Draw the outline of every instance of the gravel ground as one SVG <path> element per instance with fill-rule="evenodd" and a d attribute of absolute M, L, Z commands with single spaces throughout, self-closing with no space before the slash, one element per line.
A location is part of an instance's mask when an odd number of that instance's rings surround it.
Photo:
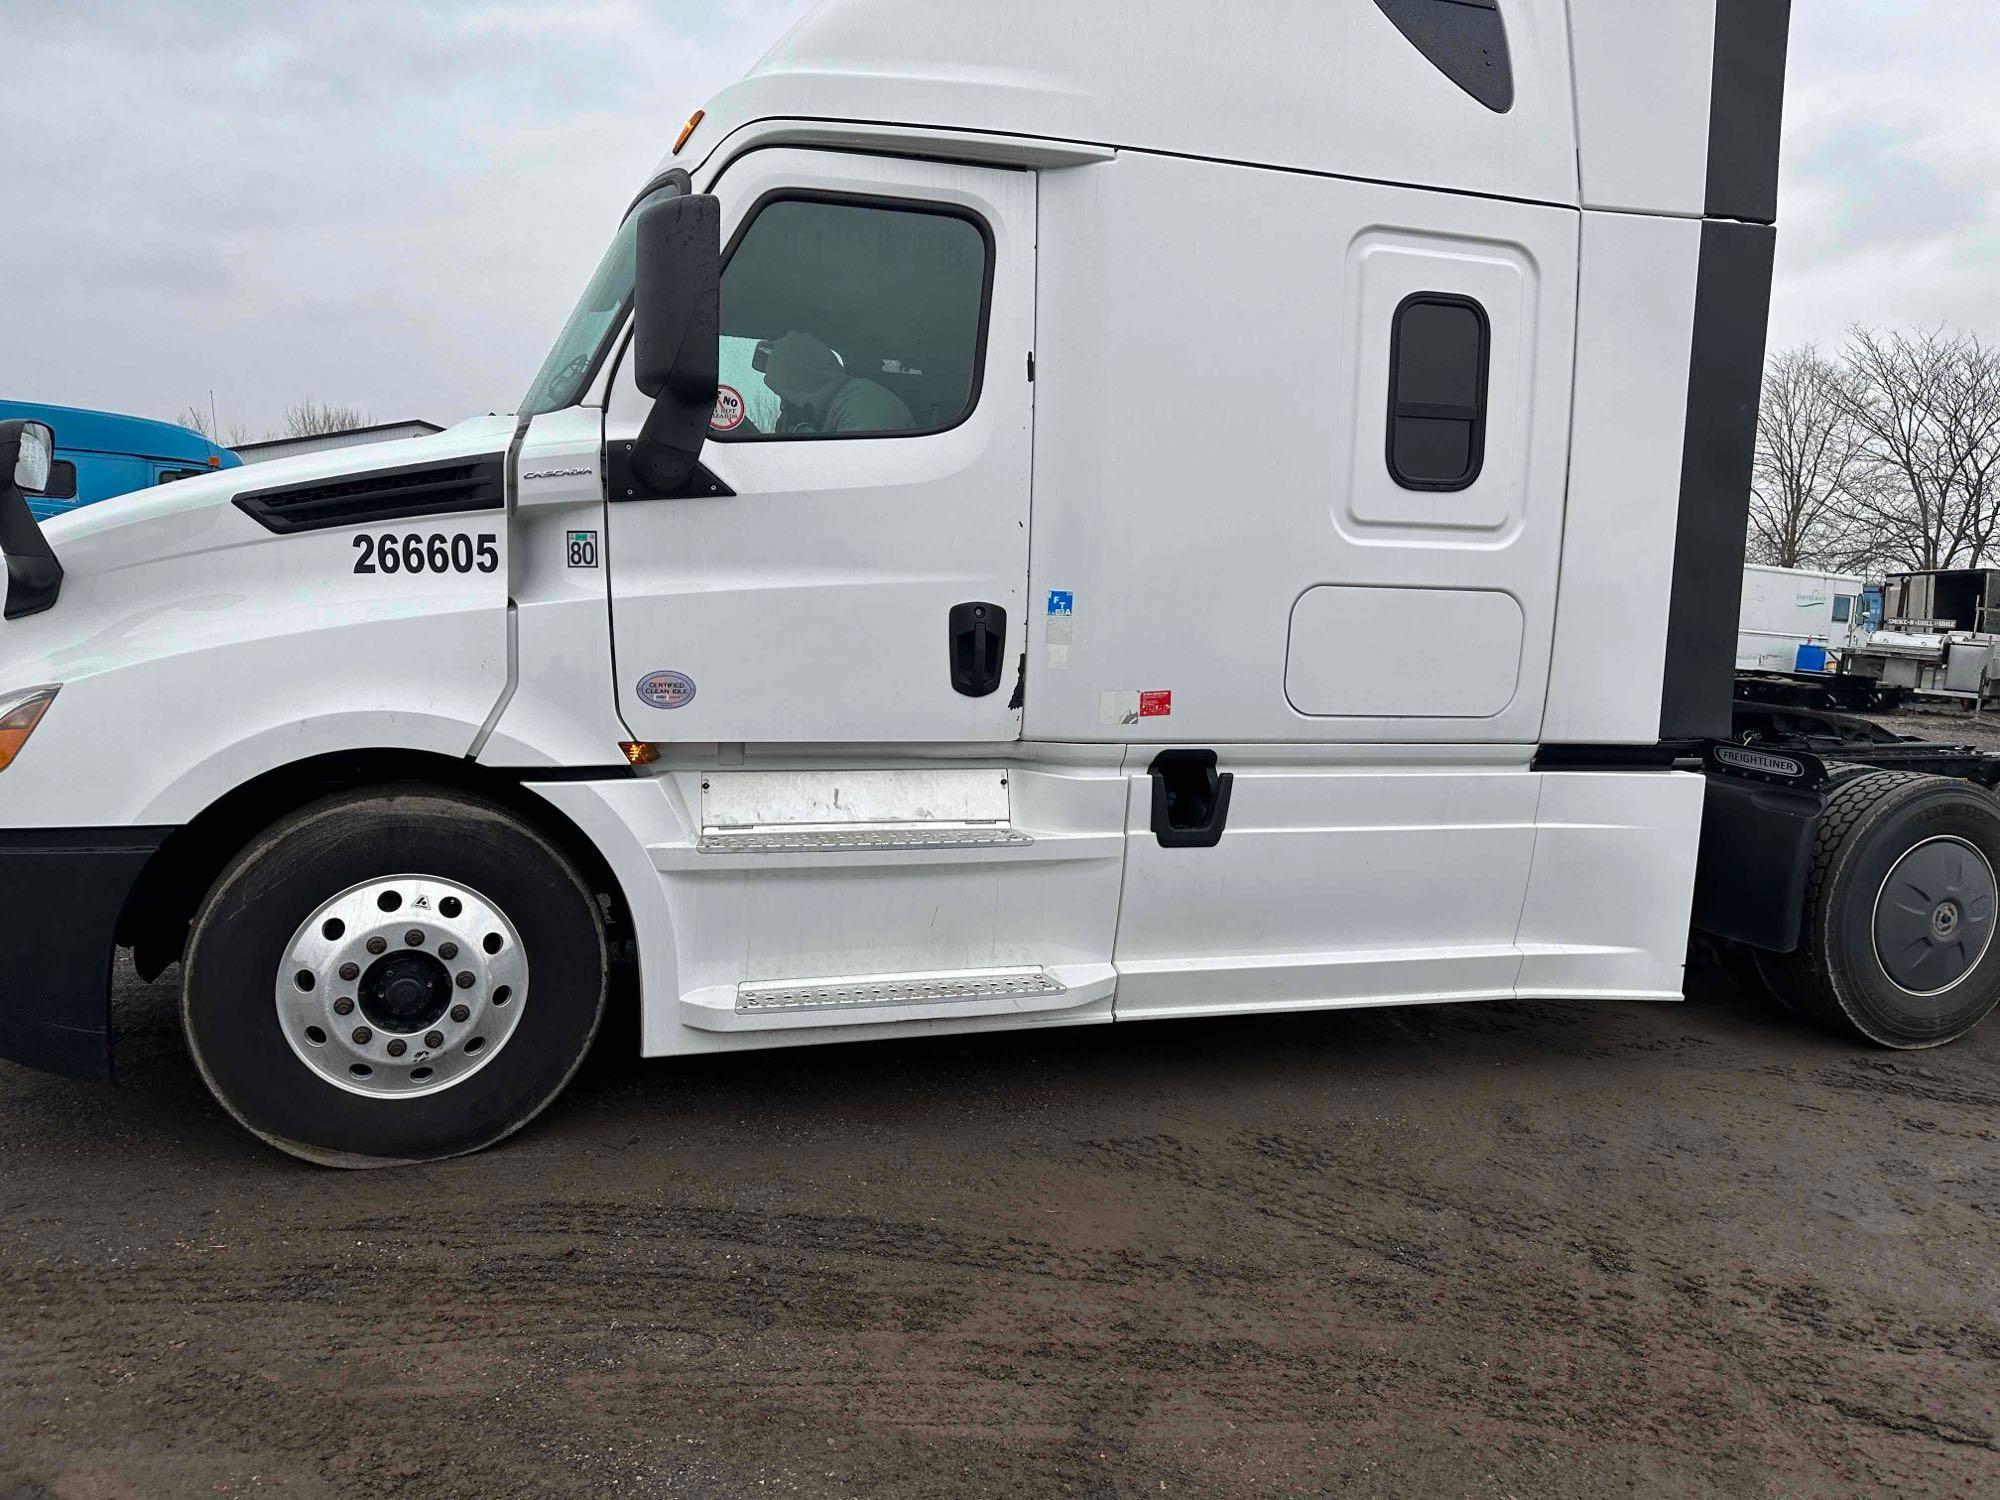
<path fill-rule="evenodd" d="M 240 1133 L 208 1099 L 178 1047 L 170 987 L 120 975 L 125 1087 L 111 1090 L 0 1068 L 0 1496 L 815 1494 L 1799 1494 L 1999 1492 L 2000 1021 L 1948 1052 L 1889 1056 L 1810 1032 L 1703 975 L 1685 1006 L 1538 1004 L 1387 1010 L 820 1049 L 692 1062 L 632 1062 L 628 1025 L 544 1119 L 498 1151 L 438 1168 L 347 1174 L 297 1165 Z"/>
<path fill-rule="evenodd" d="M 1907 709 L 1895 714 L 1858 716 L 1898 734 L 1951 745 L 1965 745 L 1987 750 L 2000 749 L 2000 713 L 1988 711 L 1975 715 L 1956 709 L 1943 708 L 1922 710 Z"/>

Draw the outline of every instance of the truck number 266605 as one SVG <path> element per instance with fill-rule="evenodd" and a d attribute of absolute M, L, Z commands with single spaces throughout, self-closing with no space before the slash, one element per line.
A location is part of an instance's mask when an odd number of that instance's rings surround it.
<path fill-rule="evenodd" d="M 396 573 L 495 572 L 499 563 L 496 533 L 481 533 L 475 538 L 468 534 L 417 533 L 372 535 L 363 532 L 352 539 L 357 552 L 353 570 L 355 574 Z"/>

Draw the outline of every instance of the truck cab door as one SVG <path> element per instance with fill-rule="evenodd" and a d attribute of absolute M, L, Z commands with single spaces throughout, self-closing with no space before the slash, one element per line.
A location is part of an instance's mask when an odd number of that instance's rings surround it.
<path fill-rule="evenodd" d="M 697 481 L 675 498 L 649 498 L 621 479 L 620 448 L 636 439 L 650 404 L 635 386 L 629 347 L 613 379 L 606 416 L 608 565 L 617 710 L 637 739 L 661 742 L 1009 742 L 1022 732 L 1017 682 L 1024 641 L 1030 463 L 1034 178 L 1026 172 L 789 149 L 764 149 L 732 162 L 711 189 L 722 199 L 721 386 Z"/>

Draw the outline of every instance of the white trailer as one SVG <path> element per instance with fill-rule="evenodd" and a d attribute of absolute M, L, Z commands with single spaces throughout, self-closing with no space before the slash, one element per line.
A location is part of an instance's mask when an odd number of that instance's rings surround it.
<path fill-rule="evenodd" d="M 1744 568 L 1735 666 L 1737 670 L 1773 673 L 1823 672 L 1835 669 L 1841 656 L 1865 640 L 1863 601 L 1864 579 L 1859 576 L 1752 564 Z"/>
<path fill-rule="evenodd" d="M 1322 1008 L 1545 996 L 1677 999 L 1692 918 L 1792 962 L 1791 995 L 1885 1044 L 1928 1045 L 1965 1031 L 2000 997 L 1986 950 L 2000 815 L 1963 781 L 1825 772 L 1810 754 L 1732 747 L 1731 651 L 1772 259 L 1787 7 L 1775 0 L 1618 7 L 1574 0 L 1281 0 L 1256 7 L 834 0 L 698 115 L 636 199 L 519 412 L 410 442 L 231 471 L 34 527 L 16 491 L 0 507 L 11 584 L 0 642 L 0 1054 L 88 1076 L 109 1071 L 108 971 L 115 942 L 150 976 L 180 961 L 185 1033 L 202 1075 L 236 1119 L 289 1152 L 348 1165 L 433 1158 L 486 1146 L 541 1110 L 585 1055 L 616 975 L 635 983 L 646 1055 Z M 1870 902 L 1921 882 L 1940 898 L 1870 935 Z"/>

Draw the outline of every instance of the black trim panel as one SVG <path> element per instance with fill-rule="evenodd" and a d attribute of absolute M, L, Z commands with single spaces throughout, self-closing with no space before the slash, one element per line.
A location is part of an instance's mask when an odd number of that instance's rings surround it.
<path fill-rule="evenodd" d="M 1513 106 L 1515 91 L 1504 21 L 1495 0 L 1375 0 L 1379 8 L 1391 22 L 1441 73 L 1476 101 L 1496 113 L 1507 114 Z"/>
<path fill-rule="evenodd" d="M 116 928 L 128 895 L 142 870 L 172 830 L 164 827 L 0 830 L 0 1058 L 76 1077 L 102 1080 L 111 1078 L 110 984 Z"/>
<path fill-rule="evenodd" d="M 1662 691 L 1661 741 L 1730 738 L 1735 656 L 1752 473 L 1772 280 L 1776 231 L 1770 226 L 1711 221 L 1703 225 L 1694 316 L 1684 448 Z"/>
<path fill-rule="evenodd" d="M 719 478 L 704 464 L 697 462 L 683 482 L 670 492 L 663 493 L 651 487 L 635 470 L 633 456 L 637 445 L 635 440 L 617 440 L 608 446 L 606 470 L 607 498 L 613 502 L 664 499 L 733 497 L 737 492 Z"/>
<path fill-rule="evenodd" d="M 1540 746 L 1530 766 L 1533 772 L 1612 772 L 1675 769 L 1692 770 L 1701 769 L 1703 746 L 1700 742 L 1685 741 L 1652 745 L 1606 744 L 1561 744 Z"/>
<path fill-rule="evenodd" d="M 273 533 L 290 534 L 419 517 L 503 509 L 505 501 L 506 456 L 504 452 L 377 469 L 243 492 L 234 497 L 234 504 Z"/>
<path fill-rule="evenodd" d="M 1776 223 L 1782 121 L 1791 0 L 1717 0 L 1706 201 L 1706 216 L 1769 224 Z"/>

